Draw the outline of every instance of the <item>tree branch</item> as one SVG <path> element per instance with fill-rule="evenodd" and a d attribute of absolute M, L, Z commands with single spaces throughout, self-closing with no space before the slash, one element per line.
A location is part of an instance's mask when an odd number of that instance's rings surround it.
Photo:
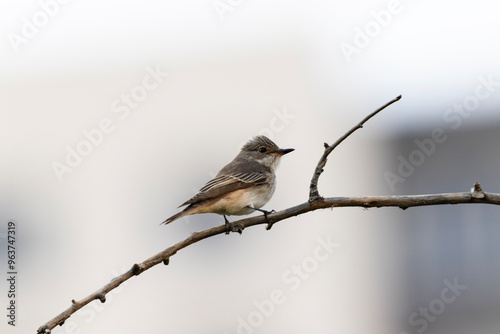
<path fill-rule="evenodd" d="M 344 197 L 321 198 L 312 202 L 308 201 L 290 208 L 268 215 L 269 222 L 262 215 L 244 219 L 230 223 L 233 232 L 239 232 L 243 229 L 251 226 L 270 223 L 274 224 L 291 217 L 320 209 L 339 207 L 361 207 L 366 208 L 397 207 L 403 209 L 411 207 L 452 204 L 480 203 L 485 204 L 500 205 L 500 194 L 484 192 L 477 182 L 471 192 L 436 194 L 404 196 Z M 37 333 L 50 333 L 50 330 L 58 325 L 62 325 L 72 314 L 87 304 L 96 299 L 104 303 L 106 294 L 127 280 L 160 263 L 168 264 L 171 256 L 175 255 L 180 250 L 194 243 L 213 236 L 226 233 L 226 228 L 224 224 L 216 227 L 193 233 L 186 239 L 158 253 L 141 263 L 133 265 L 131 269 L 123 274 L 113 279 L 107 284 L 90 295 L 79 301 L 72 301 L 72 305 L 66 310 L 39 328 Z"/>
<path fill-rule="evenodd" d="M 371 118 L 390 105 L 400 100 L 402 96 L 400 95 L 384 105 L 370 114 L 366 117 L 359 123 L 347 132 L 341 137 L 331 146 L 324 142 L 324 152 L 315 169 L 313 176 L 311 180 L 310 187 L 309 202 L 312 202 L 322 197 L 318 193 L 318 180 L 323 171 L 327 161 L 327 158 L 332 151 L 341 143 L 348 137 L 357 130 L 363 127 L 364 123 L 365 123 Z"/>
<path fill-rule="evenodd" d="M 274 224 L 285 219 L 315 210 L 336 207 L 361 207 L 365 208 L 378 207 L 397 207 L 404 209 L 409 207 L 452 204 L 478 203 L 500 205 L 500 194 L 484 192 L 478 182 L 470 192 L 458 193 L 405 196 L 346 197 L 339 197 L 323 198 L 318 195 L 310 197 L 308 201 L 290 208 L 268 215 L 268 220 L 263 216 L 255 216 L 230 223 L 231 231 L 240 233 L 244 229 L 253 225 L 267 224 L 267 230 Z M 170 258 L 180 250 L 194 243 L 226 232 L 226 225 L 221 225 L 216 227 L 193 233 L 186 239 L 156 254 L 139 264 L 134 264 L 130 270 L 116 277 L 97 291 L 78 301 L 72 300 L 70 307 L 40 327 L 36 333 L 50 333 L 52 329 L 59 325 L 62 326 L 69 317 L 84 306 L 97 299 L 104 303 L 108 293 L 130 278 L 139 274 L 160 263 L 169 264 Z M 346 138 L 357 129 L 361 127 L 367 120 L 392 103 L 396 102 L 400 96 L 368 116 L 354 128 L 349 131 L 333 145 L 327 148 L 317 168 L 320 172 L 314 175 L 311 184 L 311 193 L 313 193 L 313 186 L 317 186 L 317 181 L 325 164 L 328 154 Z"/>

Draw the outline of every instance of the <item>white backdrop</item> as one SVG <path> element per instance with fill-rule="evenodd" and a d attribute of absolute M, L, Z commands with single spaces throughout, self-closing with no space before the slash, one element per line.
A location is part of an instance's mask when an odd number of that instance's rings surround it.
<path fill-rule="evenodd" d="M 379 115 L 334 152 L 320 181 L 320 191 L 325 197 L 397 193 L 375 167 L 384 159 L 397 162 L 398 154 L 381 154 L 381 143 L 395 134 L 418 129 L 429 134 L 438 126 L 450 133 L 465 126 L 498 122 L 499 85 L 498 6 L 489 1 L 373 1 L 335 2 L 214 0 L 200 1 L 0 1 L 0 15 L 0 238 L 1 269 L 7 267 L 7 223 L 16 222 L 17 297 L 16 327 L 10 326 L 2 315 L 1 332 L 29 333 L 69 306 L 71 299 L 81 299 L 136 263 L 201 229 L 222 224 L 221 216 L 200 215 L 182 219 L 166 227 L 158 225 L 238 153 L 241 144 L 254 135 L 266 134 L 281 146 L 297 149 L 282 159 L 275 196 L 265 208 L 278 210 L 307 201 L 309 180 L 326 142 L 331 143 L 367 114 L 402 93 L 403 99 Z M 383 254 L 385 229 L 369 223 L 390 218 L 390 211 L 340 209 L 310 213 L 278 224 L 269 232 L 262 226 L 245 230 L 243 235 L 218 236 L 189 247 L 172 257 L 170 266 L 158 266 L 127 282 L 104 303 L 94 302 L 77 313 L 53 333 L 158 332 L 185 333 L 333 333 L 398 333 L 403 330 L 396 315 L 397 293 L 386 295 L 401 278 L 396 267 L 379 267 L 379 254 Z M 7 306 L 7 281 L 0 283 L 1 304 Z"/>

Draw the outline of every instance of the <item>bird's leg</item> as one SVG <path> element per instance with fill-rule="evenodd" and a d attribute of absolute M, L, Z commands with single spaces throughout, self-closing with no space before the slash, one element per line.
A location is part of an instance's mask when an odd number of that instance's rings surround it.
<path fill-rule="evenodd" d="M 225 234 L 228 235 L 230 233 L 229 222 L 226 216 L 224 215 L 223 215 L 225 223 L 226 230 Z"/>
<path fill-rule="evenodd" d="M 253 210 L 259 211 L 263 213 L 265 218 L 268 223 L 267 227 L 266 225 L 266 230 L 270 230 L 273 224 L 269 220 L 268 215 L 277 212 L 274 210 L 269 211 L 258 208 L 256 208 L 252 205 L 250 205 L 250 208 L 255 209 Z"/>
<path fill-rule="evenodd" d="M 266 221 L 268 221 L 269 223 L 268 215 L 277 212 L 274 210 L 269 211 L 257 208 L 253 208 L 254 210 L 262 212 L 264 214 Z"/>

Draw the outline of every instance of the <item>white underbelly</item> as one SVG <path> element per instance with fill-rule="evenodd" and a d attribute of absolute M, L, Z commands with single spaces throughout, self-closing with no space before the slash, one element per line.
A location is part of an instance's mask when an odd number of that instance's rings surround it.
<path fill-rule="evenodd" d="M 257 186 L 234 191 L 224 196 L 218 200 L 205 206 L 201 205 L 199 209 L 192 213 L 217 213 L 223 215 L 248 215 L 256 211 L 250 207 L 261 208 L 270 201 L 275 189 L 275 183 L 271 186 Z"/>

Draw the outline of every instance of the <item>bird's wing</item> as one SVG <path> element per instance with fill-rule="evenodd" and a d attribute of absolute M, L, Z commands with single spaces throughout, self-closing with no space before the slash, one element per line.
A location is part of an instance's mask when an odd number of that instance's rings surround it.
<path fill-rule="evenodd" d="M 239 173 L 232 175 L 222 175 L 215 178 L 205 184 L 194 197 L 179 206 L 179 207 L 200 202 L 218 197 L 239 189 L 243 189 L 251 186 L 261 184 L 266 182 L 267 178 L 265 174 L 256 172 L 250 173 Z"/>

